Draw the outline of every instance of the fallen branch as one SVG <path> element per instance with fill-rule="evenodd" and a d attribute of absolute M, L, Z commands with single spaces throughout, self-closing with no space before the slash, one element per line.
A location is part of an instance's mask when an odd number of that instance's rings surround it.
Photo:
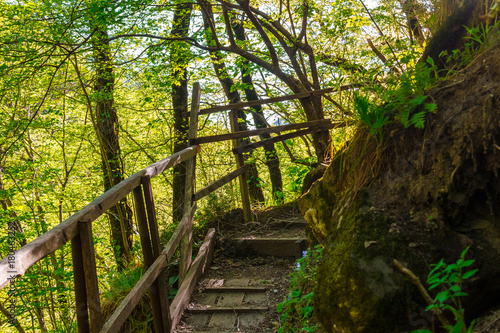
<path fill-rule="evenodd" d="M 417 287 L 419 291 L 429 306 L 435 303 L 434 302 L 423 285 L 422 284 L 417 276 L 410 270 L 406 268 L 395 258 L 392 263 L 404 274 L 410 277 L 412 281 Z M 432 311 L 438 318 L 444 326 L 450 325 L 446 318 L 438 308 L 433 308 Z"/>

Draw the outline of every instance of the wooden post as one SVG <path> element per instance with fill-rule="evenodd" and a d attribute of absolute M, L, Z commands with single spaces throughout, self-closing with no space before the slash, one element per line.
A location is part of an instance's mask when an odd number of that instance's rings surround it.
<path fill-rule="evenodd" d="M 76 316 L 78 331 L 80 333 L 90 333 L 89 318 L 87 304 L 87 296 L 85 282 L 84 268 L 80 233 L 71 239 L 71 243 L 73 267 L 74 283 L 76 310 Z"/>
<path fill-rule="evenodd" d="M 192 222 L 191 222 L 185 237 L 182 239 L 180 247 L 179 283 L 181 285 L 191 264 L 192 258 Z M 195 184 L 196 155 L 187 161 L 186 170 L 186 181 L 184 201 L 184 212 L 187 212 L 191 207 L 193 203 L 193 196 Z M 197 136 L 198 116 L 201 90 L 199 82 L 195 82 L 193 85 L 193 90 L 190 113 L 189 124 L 188 140 L 193 139 Z"/>
<path fill-rule="evenodd" d="M 248 187 L 246 173 L 242 173 L 239 177 L 240 190 L 245 223 L 252 220 Z M 230 110 L 230 123 L 232 132 L 239 132 L 238 115 L 238 110 Z M 244 166 L 244 160 L 242 154 L 236 154 L 235 156 L 238 169 Z M 240 145 L 242 139 L 232 139 L 233 149 L 237 149 Z"/>
<path fill-rule="evenodd" d="M 153 195 L 150 179 L 147 175 L 146 177 L 142 177 L 141 181 L 143 186 L 144 195 L 151 237 L 153 253 L 153 259 L 156 260 L 160 255 L 162 251 L 160 241 Z M 163 325 L 165 332 L 170 332 L 171 328 L 171 324 L 170 308 L 168 300 L 168 291 L 166 275 L 163 269 L 157 278 L 158 288 L 158 294 L 160 302 Z"/>
<path fill-rule="evenodd" d="M 83 221 L 79 221 L 78 224 L 79 233 L 81 241 L 81 250 L 83 259 L 83 263 L 87 300 L 90 316 L 90 327 L 92 333 L 98 333 L 101 329 L 103 325 L 100 303 L 100 296 L 97 276 L 92 228 L 92 222 L 87 220 Z"/>
<path fill-rule="evenodd" d="M 144 201 L 143 192 L 140 185 L 133 190 L 136 214 L 141 244 L 144 260 L 144 271 L 146 271 L 154 262 L 147 217 Z M 152 302 L 152 308 L 155 331 L 157 333 L 162 333 L 166 332 L 163 322 L 163 318 L 159 293 L 158 281 L 156 278 L 149 289 Z"/>

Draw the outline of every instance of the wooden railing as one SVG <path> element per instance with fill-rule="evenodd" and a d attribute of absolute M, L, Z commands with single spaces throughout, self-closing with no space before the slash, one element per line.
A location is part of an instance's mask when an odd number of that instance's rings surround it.
<path fill-rule="evenodd" d="M 15 251 L 15 263 L 14 267 L 7 257 L 0 261 L 0 290 L 23 274 L 37 262 L 71 241 L 77 325 L 79 332 L 118 332 L 141 298 L 149 290 L 153 315 L 155 332 L 171 332 L 179 321 L 199 278 L 211 260 L 215 231 L 210 229 L 194 261 L 192 261 L 192 240 L 193 218 L 197 205 L 197 201 L 239 176 L 244 211 L 247 219 L 250 211 L 245 173 L 249 167 L 243 163 L 242 153 L 262 146 L 269 141 L 265 140 L 243 146 L 237 140 L 249 136 L 295 129 L 303 130 L 267 139 L 275 142 L 320 130 L 328 129 L 333 126 L 329 120 L 321 120 L 299 124 L 288 125 L 250 131 L 238 132 L 236 113 L 234 108 L 231 112 L 233 133 L 201 138 L 197 138 L 198 115 L 202 114 L 199 109 L 200 95 L 200 86 L 196 82 L 193 87 L 188 138 L 192 146 L 151 165 L 122 181 L 63 222 L 26 245 Z M 146 271 L 110 317 L 104 322 L 102 318 L 94 249 L 92 222 L 130 193 L 134 196 L 135 210 Z M 184 208 L 184 215 L 165 247 L 161 250 L 151 179 L 168 169 L 187 160 L 186 173 L 186 188 Z M 237 169 L 195 193 L 195 177 L 196 155 L 201 151 L 198 144 L 233 139 L 233 151 L 237 157 Z M 164 270 L 178 248 L 180 249 L 179 270 L 179 290 L 172 303 L 168 303 L 168 291 Z M 232 108 L 230 105 L 207 112 L 211 113 Z"/>

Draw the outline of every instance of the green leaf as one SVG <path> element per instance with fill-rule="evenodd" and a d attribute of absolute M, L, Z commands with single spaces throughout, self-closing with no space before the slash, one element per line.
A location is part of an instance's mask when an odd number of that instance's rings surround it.
<path fill-rule="evenodd" d="M 462 331 L 464 327 L 464 323 L 462 321 L 458 321 L 453 327 L 450 331 L 449 333 L 458 333 L 462 332 Z"/>
<path fill-rule="evenodd" d="M 461 265 L 461 267 L 467 267 L 471 265 L 476 261 L 474 260 L 466 260 L 468 261 L 464 261 Z"/>
<path fill-rule="evenodd" d="M 450 298 L 451 295 L 450 294 L 448 290 L 446 290 L 441 292 L 436 295 L 435 300 L 437 302 L 443 303 Z"/>
<path fill-rule="evenodd" d="M 470 247 L 469 245 L 468 247 L 467 247 L 463 250 L 461 254 L 461 258 L 464 258 Z"/>
<path fill-rule="evenodd" d="M 476 269 L 466 272 L 462 275 L 462 279 L 464 280 L 469 278 L 473 275 L 479 270 L 477 269 Z"/>

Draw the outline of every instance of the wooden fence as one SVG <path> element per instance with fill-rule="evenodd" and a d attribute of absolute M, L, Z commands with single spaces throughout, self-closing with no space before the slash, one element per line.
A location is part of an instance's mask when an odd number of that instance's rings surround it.
<path fill-rule="evenodd" d="M 155 332 L 172 332 L 179 321 L 199 278 L 211 261 L 215 234 L 215 230 L 210 229 L 196 257 L 192 262 L 192 240 L 193 218 L 197 205 L 197 201 L 239 176 L 243 207 L 246 219 L 250 219 L 250 205 L 245 175 L 249 167 L 244 164 L 242 154 L 271 142 L 282 141 L 293 137 L 331 128 L 333 126 L 329 120 L 324 120 L 239 132 L 235 105 L 213 108 L 204 113 L 199 111 L 200 93 L 200 84 L 194 83 L 191 106 L 188 138 L 192 146 L 170 156 L 145 168 L 116 185 L 60 224 L 21 248 L 15 251 L 16 262 L 13 269 L 7 257 L 0 261 L 0 289 L 5 287 L 17 277 L 21 276 L 38 261 L 70 242 L 72 251 L 77 323 L 79 332 L 111 332 L 118 332 L 141 298 L 149 290 L 153 315 Z M 145 273 L 106 322 L 102 319 L 93 239 L 92 222 L 130 193 L 134 196 L 135 210 L 143 256 Z M 161 250 L 151 179 L 172 167 L 187 160 L 184 215 L 166 246 Z M 195 178 L 196 156 L 200 151 L 199 144 L 233 139 L 233 151 L 236 155 L 237 169 L 195 193 Z M 220 111 L 232 109 L 230 114 L 233 133 L 206 137 L 197 137 L 198 115 Z M 180 255 L 179 266 L 179 290 L 173 301 L 169 304 L 166 278 L 164 270 L 179 247 Z M 252 144 L 240 145 L 240 138 L 275 132 L 298 129 L 299 131 L 278 136 Z M 301 95 L 297 98 L 307 97 Z"/>

